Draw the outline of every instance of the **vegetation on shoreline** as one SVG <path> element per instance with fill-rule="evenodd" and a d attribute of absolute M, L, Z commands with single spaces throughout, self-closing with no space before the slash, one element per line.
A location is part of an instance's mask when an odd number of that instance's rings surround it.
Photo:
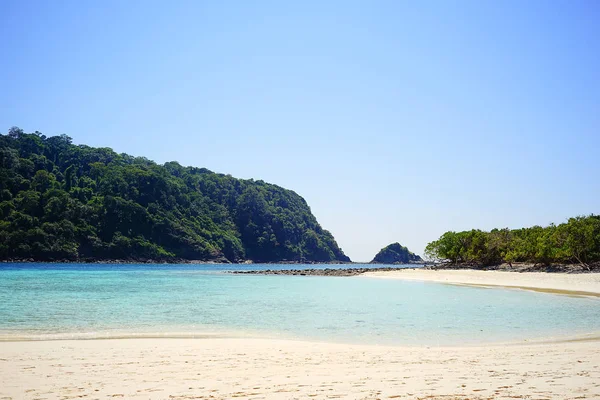
<path fill-rule="evenodd" d="M 397 241 L 385 247 L 379 251 L 371 262 L 377 264 L 395 264 L 400 263 L 405 264 L 413 262 L 421 262 L 423 261 L 421 257 L 409 251 L 407 247 L 401 246 Z"/>
<path fill-rule="evenodd" d="M 196 260 L 240 262 L 246 260 L 258 262 L 295 261 L 318 262 L 349 261 L 330 233 L 320 226 L 304 199 L 294 192 L 262 181 L 243 180 L 212 172 L 204 168 L 184 167 L 174 161 L 159 165 L 145 158 L 116 153 L 109 148 L 98 148 L 72 144 L 71 138 L 66 135 L 47 137 L 38 132 L 28 134 L 17 128 L 11 128 L 7 135 L 0 135 L 0 260 L 31 259 L 38 261 L 67 260 L 149 260 L 163 261 Z"/>
<path fill-rule="evenodd" d="M 159 165 L 145 158 L 116 153 L 110 149 L 75 145 L 67 135 L 47 137 L 38 132 L 28 134 L 17 128 L 11 128 L 7 135 L 0 134 L 0 260 L 63 261 L 102 261 L 109 260 L 175 262 L 200 261 L 241 262 L 247 260 L 258 262 L 350 262 L 329 232 L 321 228 L 304 199 L 292 191 L 260 181 L 238 179 L 202 168 L 184 167 L 174 161 Z M 508 230 L 448 232 L 426 246 L 425 254 L 428 258 L 456 264 L 485 266 L 516 263 L 597 265 L 600 261 L 600 215 L 571 218 L 564 224 Z M 423 260 L 396 242 L 380 250 L 372 262 L 385 264 L 418 262 Z"/>
<path fill-rule="evenodd" d="M 557 264 L 579 264 L 588 268 L 591 264 L 600 262 L 600 216 L 595 215 L 571 218 L 565 223 L 543 227 L 537 226 L 519 229 L 495 229 L 489 232 L 474 230 L 459 232 L 446 232 L 439 239 L 428 244 L 424 252 L 428 258 L 447 261 L 453 264 L 468 264 L 482 266 L 497 265 L 502 263 L 511 264 L 515 262 L 520 262 L 544 265 Z"/>

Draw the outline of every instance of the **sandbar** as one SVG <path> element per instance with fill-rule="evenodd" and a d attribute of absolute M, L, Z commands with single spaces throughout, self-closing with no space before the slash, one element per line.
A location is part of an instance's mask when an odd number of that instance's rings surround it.
<path fill-rule="evenodd" d="M 584 273 L 574 274 L 538 272 L 511 272 L 505 271 L 461 269 L 456 270 L 405 269 L 405 270 L 369 272 L 363 274 L 358 277 L 382 278 L 444 283 L 449 284 L 485 286 L 498 286 L 517 289 L 524 289 L 548 292 L 559 294 L 565 294 L 587 296 L 600 296 L 600 273 Z"/>

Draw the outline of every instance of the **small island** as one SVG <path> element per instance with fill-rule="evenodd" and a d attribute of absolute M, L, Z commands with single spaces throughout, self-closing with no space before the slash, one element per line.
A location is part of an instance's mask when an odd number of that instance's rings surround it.
<path fill-rule="evenodd" d="M 398 264 L 421 263 L 424 261 L 420 256 L 413 253 L 408 250 L 408 248 L 401 245 L 397 242 L 395 242 L 385 247 L 379 251 L 371 262 L 373 264 Z"/>

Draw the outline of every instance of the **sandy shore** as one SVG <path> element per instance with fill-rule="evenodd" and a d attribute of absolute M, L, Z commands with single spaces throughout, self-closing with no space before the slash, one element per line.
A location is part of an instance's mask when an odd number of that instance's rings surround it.
<path fill-rule="evenodd" d="M 0 344 L 0 399 L 179 399 L 337 399 L 491 399 L 600 399 L 600 343 L 595 341 L 548 344 L 455 348 L 353 346 L 333 344 L 255 339 L 117 339 L 111 340 L 49 341 L 43 342 L 5 342 Z"/>
<path fill-rule="evenodd" d="M 600 341 L 593 339 L 567 342 L 466 347 L 397 347 L 352 345 L 264 339 L 198 339 L 166 338 L 162 339 L 73 340 L 0 342 L 0 399 L 142 399 L 155 400 L 178 399 L 420 399 L 424 400 L 555 399 L 600 399 Z M 501 286 L 593 295 L 600 295 L 600 274 L 554 274 L 459 270 L 407 270 L 405 271 L 367 273 L 368 277 L 404 279 L 474 285 Z"/>
<path fill-rule="evenodd" d="M 437 282 L 453 284 L 493 286 L 500 286 L 553 292 L 600 296 L 600 273 L 575 274 L 532 272 L 483 271 L 473 270 L 437 270 L 407 269 L 399 271 L 379 272 L 370 272 L 360 275 L 364 277 L 370 277 L 411 280 Z"/>

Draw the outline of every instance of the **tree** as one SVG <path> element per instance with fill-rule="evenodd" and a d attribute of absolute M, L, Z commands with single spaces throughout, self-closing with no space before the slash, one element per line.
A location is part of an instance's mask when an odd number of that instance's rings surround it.
<path fill-rule="evenodd" d="M 204 168 L 184 167 L 176 162 L 159 165 L 145 158 L 115 153 L 112 149 L 75 145 L 67 135 L 46 137 L 38 132 L 28 134 L 14 127 L 8 135 L 0 135 L 0 237 L 0 259 L 19 257 L 35 258 L 39 260 L 128 258 L 134 260 L 153 258 L 169 261 L 180 259 L 241 261 L 247 259 L 258 261 L 301 260 L 305 256 L 314 261 L 348 260 L 331 234 L 320 226 L 304 200 L 294 192 L 260 181 L 236 179 L 227 175 L 217 174 Z"/>
<path fill-rule="evenodd" d="M 554 263 L 577 263 L 589 269 L 591 263 L 600 261 L 600 217 L 595 215 L 571 218 L 567 223 L 557 225 L 551 224 L 547 227 L 535 226 L 528 228 L 510 230 L 506 228 L 501 230 L 495 229 L 490 232 L 475 230 L 460 232 L 446 232 L 439 239 L 428 244 L 425 251 L 429 258 L 445 260 L 455 264 L 466 263 L 478 265 L 493 265 L 501 263 L 525 262 L 546 265 Z"/>

